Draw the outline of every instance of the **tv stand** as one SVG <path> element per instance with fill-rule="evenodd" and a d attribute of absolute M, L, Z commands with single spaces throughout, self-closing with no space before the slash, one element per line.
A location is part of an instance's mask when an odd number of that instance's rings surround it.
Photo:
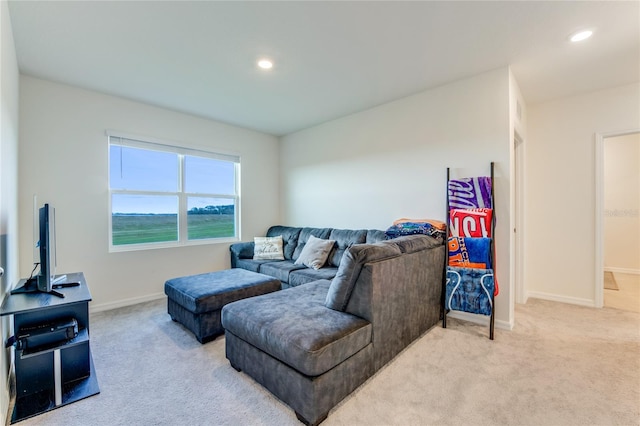
<path fill-rule="evenodd" d="M 49 343 L 34 347 L 15 347 L 14 354 L 16 399 L 10 422 L 13 423 L 96 394 L 100 392 L 91 354 L 89 326 L 89 304 L 91 297 L 83 273 L 69 273 L 68 280 L 76 284 L 66 283 L 56 284 L 66 287 L 64 299 L 55 297 L 50 293 L 21 291 L 15 294 L 7 295 L 0 309 L 0 316 L 11 316 L 14 330 L 17 336 L 19 331 L 70 318 L 77 320 L 78 333 L 75 338 Z M 31 288 L 26 280 L 21 280 L 22 287 Z"/>

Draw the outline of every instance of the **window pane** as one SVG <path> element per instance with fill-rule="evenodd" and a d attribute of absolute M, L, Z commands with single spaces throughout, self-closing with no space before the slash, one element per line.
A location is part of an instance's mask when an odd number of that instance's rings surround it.
<path fill-rule="evenodd" d="M 190 193 L 223 194 L 235 194 L 235 164 L 231 162 L 193 156 L 185 156 L 185 192 Z"/>
<path fill-rule="evenodd" d="M 234 199 L 222 198 L 200 197 L 188 197 L 187 203 L 188 207 L 187 225 L 188 229 L 188 240 L 212 238 L 235 237 L 235 203 Z"/>
<path fill-rule="evenodd" d="M 115 145 L 110 145 L 110 188 L 115 189 L 149 191 L 168 192 L 176 192 L 178 188 L 178 155 L 174 153 L 163 152 Z"/>
<path fill-rule="evenodd" d="M 136 244 L 178 241 L 178 196 L 164 196 L 117 194 L 112 194 L 112 245 Z"/>

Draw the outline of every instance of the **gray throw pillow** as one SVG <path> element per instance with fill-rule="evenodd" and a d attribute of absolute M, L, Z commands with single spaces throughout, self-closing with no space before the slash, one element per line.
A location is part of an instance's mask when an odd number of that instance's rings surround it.
<path fill-rule="evenodd" d="M 295 264 L 302 264 L 313 269 L 317 270 L 321 268 L 325 265 L 329 254 L 335 244 L 335 240 L 326 240 L 315 237 L 312 234 L 309 238 Z"/>

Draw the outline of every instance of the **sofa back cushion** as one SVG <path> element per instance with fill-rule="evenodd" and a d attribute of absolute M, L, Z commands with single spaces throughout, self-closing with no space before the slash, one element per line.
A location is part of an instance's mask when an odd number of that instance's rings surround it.
<path fill-rule="evenodd" d="M 387 237 L 385 231 L 374 229 L 369 229 L 368 231 L 367 229 L 366 241 L 364 241 L 368 244 L 371 244 L 387 240 Z"/>
<path fill-rule="evenodd" d="M 301 229 L 297 240 L 297 244 L 293 253 L 292 257 L 293 261 L 298 259 L 310 237 L 311 236 L 322 239 L 328 239 L 331 232 L 331 228 L 316 228 L 306 227 Z"/>
<path fill-rule="evenodd" d="M 298 242 L 299 235 L 302 228 L 283 226 L 273 226 L 268 229 L 267 233 L 267 237 L 271 237 L 282 236 L 283 242 L 283 249 L 284 259 L 289 260 L 293 259 L 293 254 Z"/>
<path fill-rule="evenodd" d="M 367 230 L 356 230 L 334 229 L 331 232 L 329 239 L 337 242 L 329 256 L 327 263 L 331 266 L 339 267 L 343 254 L 347 248 L 355 244 L 362 244 L 366 242 Z"/>
<path fill-rule="evenodd" d="M 333 279 L 325 300 L 326 307 L 343 312 L 346 308 L 354 288 L 356 282 L 365 263 L 383 260 L 395 257 L 400 256 L 401 252 L 399 248 L 396 244 L 389 242 L 382 242 L 373 244 L 356 244 L 346 249 L 335 277 Z"/>
<path fill-rule="evenodd" d="M 401 251 L 408 254 L 427 249 L 443 245 L 442 241 L 426 235 L 419 235 L 410 235 L 396 238 L 389 240 L 398 245 Z"/>

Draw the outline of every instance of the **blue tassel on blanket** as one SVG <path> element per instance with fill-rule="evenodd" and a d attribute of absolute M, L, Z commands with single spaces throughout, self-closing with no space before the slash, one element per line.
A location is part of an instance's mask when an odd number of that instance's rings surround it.
<path fill-rule="evenodd" d="M 494 290 L 494 278 L 492 269 L 484 269 L 451 267 L 447 267 L 446 299 L 445 302 L 446 309 L 453 310 L 462 311 L 475 314 L 491 315 L 492 305 L 492 297 Z"/>

